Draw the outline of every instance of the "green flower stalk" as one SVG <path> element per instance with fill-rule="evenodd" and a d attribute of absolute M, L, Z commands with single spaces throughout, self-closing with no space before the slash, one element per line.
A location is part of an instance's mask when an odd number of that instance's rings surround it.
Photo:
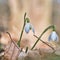
<path fill-rule="evenodd" d="M 22 37 L 23 33 L 26 22 L 26 18 L 25 20 L 26 16 L 26 12 L 24 15 L 24 23 L 21 33 L 18 43 L 17 43 L 20 48 L 20 44 Z"/>
<path fill-rule="evenodd" d="M 1 42 L 0 45 L 0 51 L 2 47 L 1 46 Z"/>
<path fill-rule="evenodd" d="M 25 53 L 27 53 L 28 49 L 28 47 L 26 47 L 26 49 Z"/>
<path fill-rule="evenodd" d="M 52 25 L 48 27 L 41 33 L 41 34 L 38 38 L 34 45 L 32 46 L 31 50 L 34 49 L 34 48 L 41 38 L 46 31 L 52 28 L 53 30 L 54 31 L 55 31 L 55 27 L 56 26 Z"/>
<path fill-rule="evenodd" d="M 17 43 L 20 48 L 20 45 L 22 37 L 24 30 L 26 23 L 29 23 L 30 22 L 28 17 L 27 19 L 26 16 L 26 12 L 24 15 L 24 23 L 21 33 L 18 43 Z"/>
<path fill-rule="evenodd" d="M 50 47 L 53 51 L 54 54 L 55 50 L 52 46 L 51 46 L 42 40 L 40 39 L 41 42 Z M 38 40 L 38 38 L 35 34 L 34 37 L 36 37 Z"/>

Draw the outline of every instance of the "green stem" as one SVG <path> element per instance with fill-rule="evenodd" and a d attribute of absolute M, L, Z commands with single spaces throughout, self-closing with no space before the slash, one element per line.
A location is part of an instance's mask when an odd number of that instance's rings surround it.
<path fill-rule="evenodd" d="M 52 25 L 48 27 L 41 33 L 41 34 L 38 38 L 34 45 L 32 46 L 31 50 L 34 49 L 34 48 L 41 38 L 42 36 L 48 29 L 52 28 L 53 30 L 54 31 L 55 31 L 55 27 L 56 26 Z"/>
<path fill-rule="evenodd" d="M 27 53 L 28 49 L 28 47 L 26 47 L 26 49 L 25 53 Z"/>
<path fill-rule="evenodd" d="M 0 50 L 1 48 L 1 41 L 0 43 Z"/>
<path fill-rule="evenodd" d="M 24 15 L 24 23 L 21 33 L 18 43 L 17 43 L 20 48 L 20 45 L 22 37 L 24 30 L 24 26 L 25 28 L 26 21 L 25 16 L 26 18 L 26 12 Z"/>
<path fill-rule="evenodd" d="M 55 51 L 55 49 L 47 43 L 40 39 L 39 38 L 40 41 L 50 47 L 53 51 L 54 53 Z M 38 38 L 35 34 L 34 37 Z"/>

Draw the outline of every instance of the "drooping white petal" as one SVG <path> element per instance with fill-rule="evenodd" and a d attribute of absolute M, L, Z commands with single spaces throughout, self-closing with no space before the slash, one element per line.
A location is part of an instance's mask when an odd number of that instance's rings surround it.
<path fill-rule="evenodd" d="M 31 26 L 32 32 L 35 33 L 35 30 L 32 24 Z"/>
<path fill-rule="evenodd" d="M 29 24 L 31 23 L 26 23 L 25 28 L 25 32 L 28 33 L 29 33 L 31 25 Z"/>
<path fill-rule="evenodd" d="M 49 41 L 53 40 L 51 41 L 58 41 L 59 39 L 57 34 L 54 30 L 50 35 L 48 39 Z"/>

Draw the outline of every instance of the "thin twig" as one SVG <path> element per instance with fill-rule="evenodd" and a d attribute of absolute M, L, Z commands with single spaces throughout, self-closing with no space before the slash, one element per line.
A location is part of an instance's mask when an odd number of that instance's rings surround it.
<path fill-rule="evenodd" d="M 55 26 L 53 25 L 50 26 L 48 26 L 40 35 L 32 47 L 31 50 L 34 49 L 34 48 L 41 38 L 44 34 L 46 32 L 48 32 L 46 31 L 52 28 L 54 32 L 55 28 Z"/>
<path fill-rule="evenodd" d="M 4 56 L 6 52 L 7 54 L 11 46 L 11 42 L 10 44 L 7 51 L 5 51 Z"/>
<path fill-rule="evenodd" d="M 14 45 L 12 53 L 10 60 L 12 60 L 12 58 L 14 54 L 15 45 Z"/>
<path fill-rule="evenodd" d="M 19 50 L 20 52 L 21 50 L 20 49 L 15 42 L 16 41 L 13 41 L 9 32 L 6 32 L 9 36 L 11 40 L 14 44 Z"/>
<path fill-rule="evenodd" d="M 48 46 L 53 50 L 54 50 L 55 53 L 55 49 L 51 46 L 45 42 L 43 40 L 39 39 L 40 41 Z M 34 36 L 37 38 L 38 38 L 35 34 Z"/>
<path fill-rule="evenodd" d="M 18 60 L 18 57 L 20 53 L 20 51 L 18 51 L 16 58 L 16 60 Z M 22 50 L 21 49 L 21 51 L 22 51 Z"/>

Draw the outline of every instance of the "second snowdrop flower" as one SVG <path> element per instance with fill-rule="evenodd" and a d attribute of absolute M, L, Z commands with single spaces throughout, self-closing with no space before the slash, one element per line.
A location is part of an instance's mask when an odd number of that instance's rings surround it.
<path fill-rule="evenodd" d="M 59 40 L 59 38 L 56 32 L 54 30 L 50 35 L 48 39 L 50 41 L 54 41 L 58 42 Z"/>

